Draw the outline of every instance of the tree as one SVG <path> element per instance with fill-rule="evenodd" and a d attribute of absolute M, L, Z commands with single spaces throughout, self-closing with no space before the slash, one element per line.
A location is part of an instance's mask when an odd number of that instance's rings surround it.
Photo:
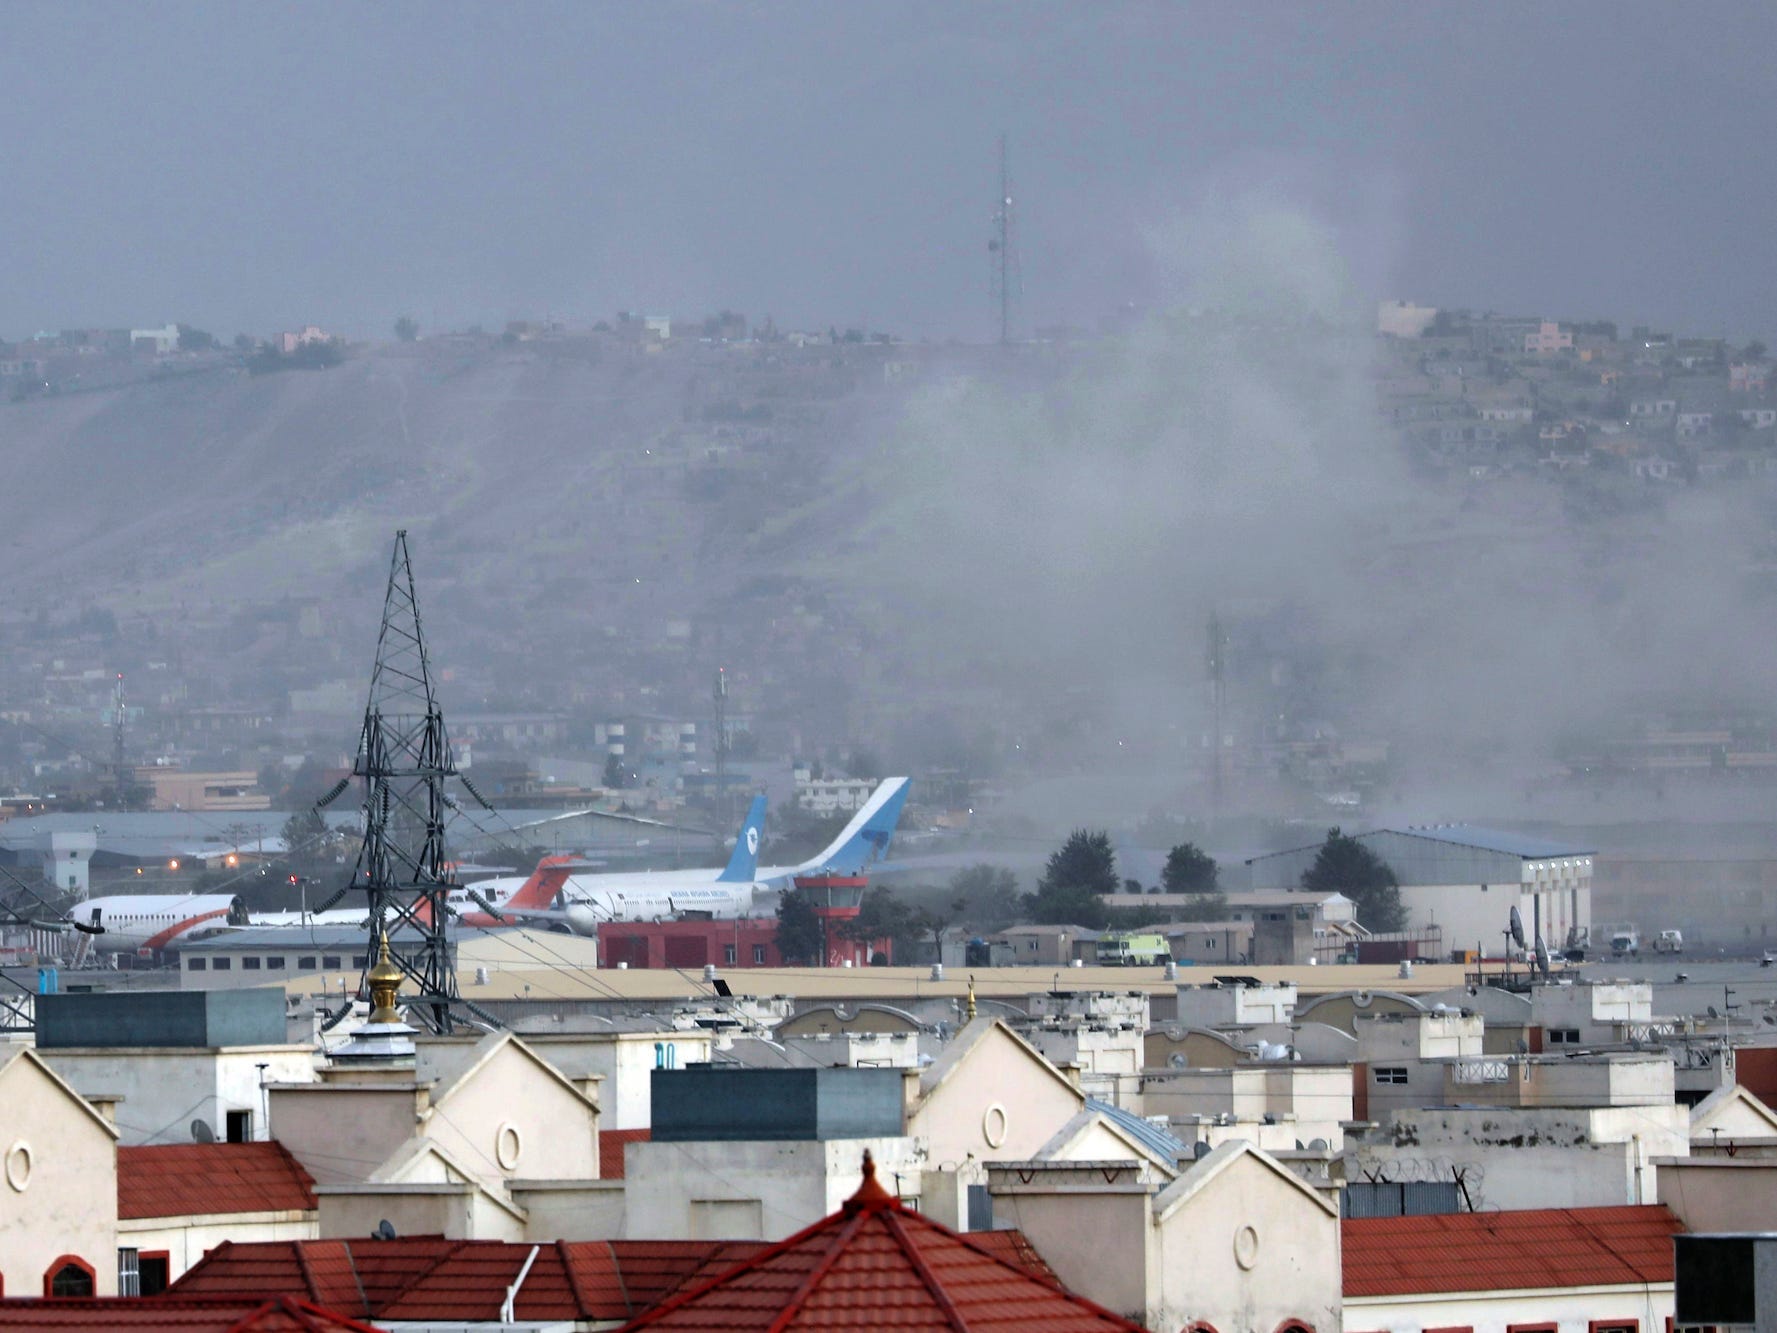
<path fill-rule="evenodd" d="M 1218 888 L 1218 866 L 1215 860 L 1191 842 L 1185 842 L 1171 847 L 1162 872 L 1162 882 L 1165 892 L 1173 894 L 1202 894 L 1215 892 Z"/>
<path fill-rule="evenodd" d="M 1121 889 L 1108 832 L 1077 829 L 1049 859 L 1036 892 L 1025 900 L 1025 910 L 1039 924 L 1074 924 L 1102 930 L 1110 923 L 1111 912 L 1103 897 Z"/>
<path fill-rule="evenodd" d="M 1039 893 L 1048 890 L 1074 890 L 1097 894 L 1115 894 L 1122 884 L 1116 870 L 1115 855 L 1107 832 L 1083 830 L 1073 832 L 1060 849 L 1051 855 L 1039 884 Z"/>
<path fill-rule="evenodd" d="M 1227 914 L 1227 900 L 1219 887 L 1217 862 L 1193 843 L 1186 842 L 1173 847 L 1169 853 L 1162 875 L 1162 887 L 1166 893 L 1187 895 L 1187 900 L 1176 912 L 1177 919 L 1191 921 L 1224 920 Z"/>
<path fill-rule="evenodd" d="M 1016 876 L 1011 870 L 983 863 L 961 869 L 952 876 L 948 886 L 952 899 L 962 904 L 959 917 L 977 931 L 985 932 L 1002 929 L 1015 921 L 1019 915 L 1020 905 Z"/>
<path fill-rule="evenodd" d="M 177 324 L 179 350 L 183 352 L 195 352 L 213 349 L 218 346 L 217 340 L 212 334 L 188 325 Z"/>
<path fill-rule="evenodd" d="M 311 805 L 294 812 L 286 821 L 282 829 L 287 859 L 294 865 L 312 865 L 321 861 L 330 835 L 326 822 L 319 809 Z"/>
<path fill-rule="evenodd" d="M 613 753 L 608 756 L 604 769 L 602 783 L 605 788 L 616 790 L 622 789 L 626 784 L 626 777 L 621 757 Z"/>
<path fill-rule="evenodd" d="M 394 334 L 399 341 L 412 343 L 417 340 L 419 332 L 419 325 L 411 316 L 403 315 L 396 320 L 394 326 Z"/>
<path fill-rule="evenodd" d="M 891 939 L 894 955 L 898 957 L 921 938 L 924 928 L 915 911 L 889 890 L 879 886 L 867 890 L 860 904 L 859 915 L 839 927 L 839 934 L 846 940 L 867 944 L 883 938 Z"/>
<path fill-rule="evenodd" d="M 777 912 L 776 942 L 780 956 L 790 965 L 813 965 L 821 962 L 822 928 L 811 897 L 806 890 L 790 889 L 781 894 Z"/>
<path fill-rule="evenodd" d="M 1300 882 L 1303 889 L 1318 893 L 1340 893 L 1354 901 L 1359 923 L 1373 932 L 1384 933 L 1406 929 L 1407 915 L 1399 895 L 1398 882 L 1393 871 L 1366 846 L 1335 828 L 1330 829 L 1313 865 L 1303 872 Z"/>

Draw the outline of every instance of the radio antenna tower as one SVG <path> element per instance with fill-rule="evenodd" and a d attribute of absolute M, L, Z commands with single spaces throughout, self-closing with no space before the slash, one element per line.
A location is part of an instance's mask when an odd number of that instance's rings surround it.
<path fill-rule="evenodd" d="M 366 893 L 370 935 L 367 960 L 377 960 L 385 940 L 405 926 L 418 934 L 422 944 L 410 954 L 390 949 L 389 955 L 418 991 L 409 1009 L 438 1033 L 452 1031 L 452 1007 L 461 1005 L 447 931 L 447 892 L 455 887 L 445 854 L 446 781 L 456 773 L 441 712 L 433 690 L 404 529 L 396 534 L 368 703 L 353 773 L 365 783 L 362 845 L 348 889 Z"/>
<path fill-rule="evenodd" d="M 723 827 L 727 827 L 731 816 L 727 779 L 727 766 L 730 744 L 726 715 L 728 691 L 724 668 L 719 667 L 715 675 L 713 689 L 714 725 L 714 744 L 717 791 L 717 807 Z"/>
<path fill-rule="evenodd" d="M 1015 247 L 1014 214 L 1007 139 L 1003 133 L 998 139 L 999 161 L 999 195 L 993 218 L 994 233 L 988 246 L 992 261 L 990 272 L 990 293 L 998 302 L 999 342 L 1004 346 L 1011 342 L 1011 306 L 1015 289 L 1022 295 L 1021 278 Z"/>
<path fill-rule="evenodd" d="M 1212 718 L 1211 791 L 1211 827 L 1218 824 L 1221 818 L 1224 794 L 1223 753 L 1223 720 L 1225 701 L 1225 660 L 1227 637 L 1217 614 L 1212 611 L 1209 621 L 1206 667 L 1209 680 Z"/>
<path fill-rule="evenodd" d="M 125 771 L 126 727 L 124 676 L 120 671 L 116 676 L 113 709 L 112 761 L 114 782 L 114 798 L 117 808 L 121 810 L 125 807 L 128 784 Z"/>

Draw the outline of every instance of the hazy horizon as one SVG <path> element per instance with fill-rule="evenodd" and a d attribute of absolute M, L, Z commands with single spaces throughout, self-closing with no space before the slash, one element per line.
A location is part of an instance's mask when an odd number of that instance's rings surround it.
<path fill-rule="evenodd" d="M 1771 336 L 1777 273 L 1760 262 L 1777 186 L 1764 146 L 1776 121 L 1766 52 L 1777 48 L 1777 9 L 1749 4 L 1675 10 L 1650 4 L 1347 9 L 1146 5 L 511 5 L 387 4 L 353 9 L 187 3 L 131 8 L 25 2 L 10 6 L 0 74 L 15 116 L 0 223 L 14 256 L 0 324 L 12 338 L 57 328 L 187 322 L 227 337 L 313 322 L 378 338 L 404 313 L 427 329 L 551 316 L 585 323 L 623 308 L 688 316 L 728 307 L 787 326 L 865 325 L 914 337 L 984 339 L 993 333 L 987 254 L 999 133 L 1010 136 L 1023 277 L 1022 330 L 1196 298 L 1204 271 L 1188 249 L 1158 264 L 1154 238 L 1235 198 L 1266 197 L 1324 229 L 1358 294 L 1530 314 L 1645 322 L 1700 335 Z"/>

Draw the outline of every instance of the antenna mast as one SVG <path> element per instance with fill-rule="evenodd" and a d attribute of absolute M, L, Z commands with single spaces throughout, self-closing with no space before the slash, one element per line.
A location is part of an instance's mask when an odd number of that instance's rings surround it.
<path fill-rule="evenodd" d="M 723 829 L 732 820 L 728 797 L 727 764 L 730 745 L 726 714 L 728 692 L 724 668 L 718 667 L 714 680 L 713 692 L 714 718 L 714 742 L 717 789 L 717 806 Z"/>
<path fill-rule="evenodd" d="M 114 699 L 113 735 L 113 753 L 112 757 L 115 803 L 118 809 L 124 809 L 128 784 L 125 776 L 126 722 L 124 685 L 124 676 L 120 671 L 116 676 Z"/>
<path fill-rule="evenodd" d="M 348 889 L 366 893 L 370 935 L 367 959 L 378 958 L 385 940 L 405 925 L 418 933 L 423 943 L 409 958 L 391 949 L 388 955 L 417 988 L 413 1011 L 436 1032 L 452 1031 L 452 1005 L 461 1005 L 447 931 L 447 892 L 455 886 L 445 859 L 444 829 L 448 806 L 444 785 L 456 772 L 441 712 L 433 692 L 404 529 L 396 534 L 368 703 L 353 772 L 365 781 L 363 842 Z"/>
<path fill-rule="evenodd" d="M 1224 793 L 1223 760 L 1223 716 L 1225 700 L 1225 681 L 1224 677 L 1226 636 L 1217 614 L 1212 610 L 1208 628 L 1207 669 L 1209 678 L 1212 714 L 1211 821 L 1213 827 L 1221 818 Z"/>
<path fill-rule="evenodd" d="M 1012 297 L 1014 288 L 1022 286 L 1015 251 L 1015 233 L 1007 138 L 1002 133 L 998 139 L 999 159 L 999 195 L 993 218 L 994 233 L 988 247 L 993 260 L 990 272 L 990 294 L 998 301 L 999 341 L 1003 346 L 1010 343 Z"/>

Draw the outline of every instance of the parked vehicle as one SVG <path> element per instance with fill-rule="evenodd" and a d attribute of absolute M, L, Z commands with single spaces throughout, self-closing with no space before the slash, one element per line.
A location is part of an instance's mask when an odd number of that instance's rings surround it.
<path fill-rule="evenodd" d="M 1640 946 L 1638 930 L 1633 926 L 1623 926 L 1613 931 L 1611 937 L 1611 948 L 1614 957 L 1638 957 Z"/>
<path fill-rule="evenodd" d="M 1682 954 L 1684 946 L 1682 932 L 1676 929 L 1667 929 L 1661 931 L 1655 941 L 1654 948 L 1656 953 L 1665 954 Z"/>
<path fill-rule="evenodd" d="M 1096 955 L 1099 965 L 1122 966 L 1160 966 L 1171 958 L 1170 948 L 1164 936 L 1157 933 L 1139 934 L 1107 934 L 1098 939 Z"/>

